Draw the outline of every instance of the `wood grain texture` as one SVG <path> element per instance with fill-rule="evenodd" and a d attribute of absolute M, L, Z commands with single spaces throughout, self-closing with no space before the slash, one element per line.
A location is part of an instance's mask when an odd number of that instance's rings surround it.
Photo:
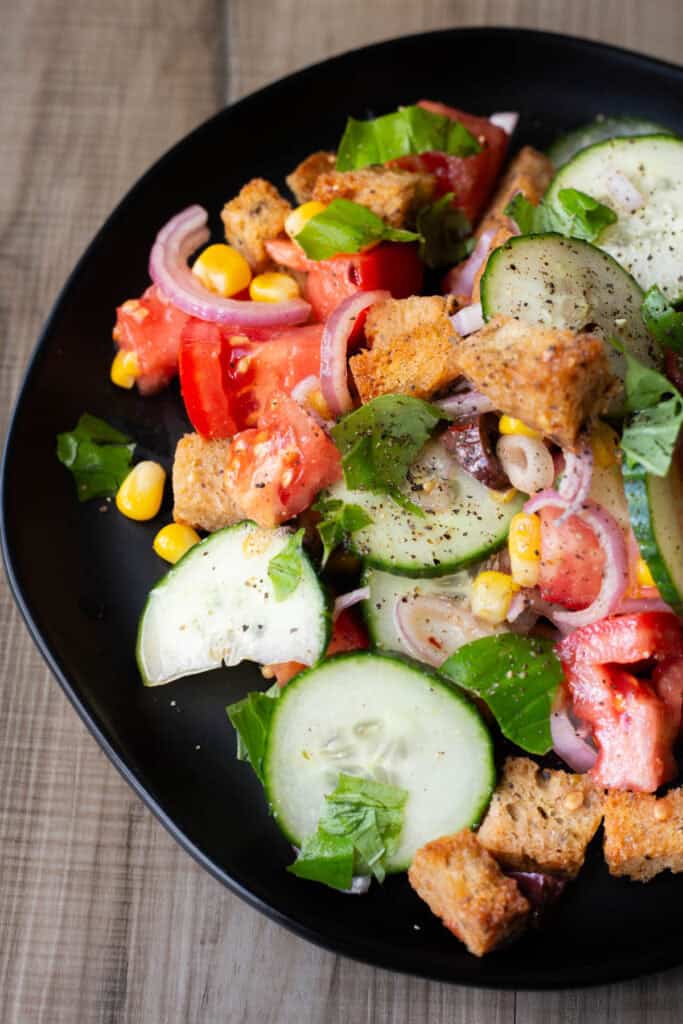
<path fill-rule="evenodd" d="M 0 1015 L 3 1024 L 29 1024 L 275 1022 L 481 1024 L 571 1024 L 588 1021 L 671 1024 L 680 1019 L 683 972 L 586 992 L 544 994 L 483 992 L 421 981 L 358 965 L 312 947 L 261 917 L 218 885 L 182 852 L 128 789 L 80 723 L 48 673 L 22 625 L 3 580 L 0 593 Z M 419 30 L 465 24 L 501 24 L 548 28 L 606 40 L 676 60 L 683 46 L 683 24 L 678 0 L 410 0 L 231 0 L 26 0 L 4 6 L 0 51 L 0 430 L 5 431 L 10 405 L 40 326 L 71 266 L 112 205 L 156 156 L 220 105 L 302 65 L 373 40 Z"/>

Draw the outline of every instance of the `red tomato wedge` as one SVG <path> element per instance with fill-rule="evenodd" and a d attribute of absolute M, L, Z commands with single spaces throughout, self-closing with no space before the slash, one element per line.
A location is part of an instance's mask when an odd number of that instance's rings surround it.
<path fill-rule="evenodd" d="M 117 318 L 113 333 L 113 337 L 119 348 L 136 354 L 139 367 L 139 373 L 136 382 L 141 394 L 151 394 L 165 387 L 178 372 L 178 357 L 181 335 L 190 317 L 171 303 L 156 285 L 152 285 L 137 299 L 128 300 L 117 308 Z"/>
<path fill-rule="evenodd" d="M 539 586 L 542 598 L 548 602 L 560 604 L 571 610 L 585 609 L 594 601 L 600 589 L 605 562 L 605 553 L 594 532 L 580 518 L 573 516 L 561 523 L 562 510 L 547 507 L 540 510 L 541 528 L 541 558 L 539 574 Z"/>
<path fill-rule="evenodd" d="M 655 667 L 652 677 L 653 685 L 657 694 L 666 705 L 673 724 L 680 733 L 682 723 L 683 699 L 683 658 L 668 659 Z"/>
<path fill-rule="evenodd" d="M 591 726 L 599 755 L 590 773 L 598 784 L 610 788 L 652 792 L 677 774 L 677 767 L 671 750 L 678 728 L 664 702 L 654 692 L 650 685 L 619 667 L 579 662 L 564 670 L 576 714 Z"/>
<path fill-rule="evenodd" d="M 508 143 L 508 134 L 489 121 L 437 102 L 422 100 L 419 105 L 430 111 L 461 122 L 483 147 L 480 153 L 465 157 L 459 157 L 439 152 L 429 152 L 413 156 L 403 157 L 389 163 L 408 170 L 423 171 L 436 175 L 437 180 L 437 196 L 451 191 L 455 193 L 455 204 L 463 210 L 473 225 L 479 218 L 492 191 L 506 154 Z"/>
<path fill-rule="evenodd" d="M 337 654 L 357 650 L 363 650 L 369 648 L 369 642 L 366 629 L 357 619 L 349 609 L 344 609 L 334 621 L 331 639 L 326 652 L 327 657 Z M 301 671 L 307 667 L 303 664 L 296 662 L 273 663 L 265 667 L 272 671 L 278 685 L 282 687 Z"/>
<path fill-rule="evenodd" d="M 235 329 L 227 329 L 192 318 L 183 332 L 179 358 L 181 390 L 188 415 L 195 430 L 207 438 L 229 437 L 240 431 L 257 423 L 260 412 L 275 392 L 288 393 L 303 379 L 320 373 L 320 345 L 323 329 L 321 324 L 269 331 L 267 338 L 258 337 L 266 332 L 249 331 L 249 337 L 235 333 Z"/>
<path fill-rule="evenodd" d="M 557 645 L 557 654 L 564 663 L 615 664 L 635 664 L 652 659 L 661 660 L 683 657 L 683 636 L 679 619 L 670 612 L 639 612 L 621 616 L 607 618 L 575 630 Z"/>
<path fill-rule="evenodd" d="M 284 393 L 274 393 L 268 398 L 259 414 L 259 427 L 241 431 L 233 438 L 225 473 L 226 485 L 244 516 L 253 519 L 261 526 L 270 527 L 287 521 L 308 507 L 319 491 L 341 478 L 341 464 L 339 451 L 325 433 L 301 408 L 296 402 Z"/>

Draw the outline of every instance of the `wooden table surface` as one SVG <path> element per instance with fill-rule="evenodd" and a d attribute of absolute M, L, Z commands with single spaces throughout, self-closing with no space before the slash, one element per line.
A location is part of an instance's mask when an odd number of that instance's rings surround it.
<path fill-rule="evenodd" d="M 3 1024 L 48 1024 L 218 1022 L 414 1022 L 475 1024 L 680 1021 L 683 998 L 683 970 L 595 990 L 539 994 L 470 990 L 401 976 L 357 964 L 315 948 L 260 916 L 213 880 L 181 850 L 128 788 L 85 730 L 47 670 L 21 622 L 3 578 L 0 587 L 0 1016 Z M 286 73 L 330 54 L 393 35 L 446 26 L 496 24 L 546 28 L 608 41 L 677 61 L 683 49 L 683 17 L 679 0 L 259 0 L 18 0 L 4 4 L 0 45 L 0 429 L 4 435 L 11 404 L 40 327 L 68 271 L 107 213 L 145 168 L 171 144 L 226 102 Z"/>

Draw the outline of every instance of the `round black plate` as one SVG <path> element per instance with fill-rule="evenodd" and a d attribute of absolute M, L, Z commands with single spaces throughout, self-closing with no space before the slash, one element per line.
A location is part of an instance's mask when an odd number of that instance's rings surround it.
<path fill-rule="evenodd" d="M 157 229 L 175 212 L 195 201 L 209 208 L 217 232 L 220 207 L 250 176 L 263 175 L 282 185 L 285 174 L 311 150 L 336 146 L 347 116 L 377 114 L 426 96 L 479 113 L 513 109 L 523 112 L 515 141 L 546 147 L 557 135 L 602 113 L 640 115 L 683 130 L 683 72 L 673 66 L 590 42 L 530 31 L 468 28 L 403 38 L 341 56 L 284 79 L 226 109 L 179 143 L 140 180 L 105 224 L 72 274 L 43 333 L 19 398 L 5 453 L 2 496 L 3 550 L 13 591 L 34 638 L 74 706 L 117 767 L 170 831 L 213 874 L 263 912 L 314 942 L 373 964 L 453 982 L 502 987 L 559 987 L 627 977 L 683 962 L 683 880 L 663 875 L 647 886 L 609 879 L 598 848 L 592 849 L 579 881 L 569 889 L 550 928 L 480 961 L 466 953 L 399 876 L 357 899 L 299 881 L 284 870 L 292 854 L 268 815 L 261 792 L 248 767 L 234 760 L 234 739 L 223 707 L 263 682 L 253 665 L 219 671 L 149 691 L 140 684 L 134 659 L 135 626 L 148 590 L 164 571 L 150 544 L 159 524 L 170 517 L 170 500 L 154 524 L 134 524 L 100 501 L 78 506 L 71 477 L 55 459 L 55 436 L 88 410 L 127 431 L 169 466 L 176 439 L 187 426 L 176 388 L 148 400 L 109 385 L 114 306 L 146 287 L 148 253 Z"/>

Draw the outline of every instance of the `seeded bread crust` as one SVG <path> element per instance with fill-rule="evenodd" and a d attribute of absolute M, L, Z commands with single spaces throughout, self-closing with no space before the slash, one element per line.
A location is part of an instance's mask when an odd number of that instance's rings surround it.
<path fill-rule="evenodd" d="M 637 792 L 613 791 L 609 793 L 605 806 L 604 831 L 604 854 L 610 873 L 615 876 L 626 876 L 636 881 L 647 882 L 665 869 L 677 873 L 683 872 L 683 790 L 679 788 L 658 799 L 655 795 Z"/>
<path fill-rule="evenodd" d="M 569 878 L 575 878 L 584 862 L 587 846 L 595 834 L 603 817 L 604 794 L 587 776 L 543 769 L 527 758 L 508 758 L 504 770 L 478 834 L 479 840 L 500 863 L 509 868 L 546 872 Z"/>
<path fill-rule="evenodd" d="M 484 848 L 473 833 L 467 830 L 435 840 L 417 850 L 408 874 L 411 886 L 452 933 L 463 942 L 471 953 L 480 957 L 502 943 L 519 935 L 527 925 L 531 906 L 521 894 L 515 881 L 505 876 L 494 859 Z"/>

